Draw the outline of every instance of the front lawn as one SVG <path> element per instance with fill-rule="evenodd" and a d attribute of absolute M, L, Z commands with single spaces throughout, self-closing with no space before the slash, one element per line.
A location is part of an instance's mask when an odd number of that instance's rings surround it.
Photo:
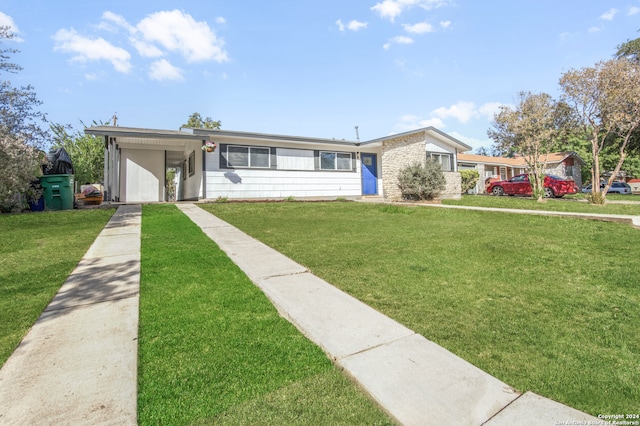
<path fill-rule="evenodd" d="M 96 209 L 92 210 L 72 210 L 23 214 L 8 214 L 0 215 L 0 234 L 1 238 L 0 251 L 0 367 L 5 362 L 29 330 L 83 256 L 114 212 L 114 209 Z"/>
<path fill-rule="evenodd" d="M 140 424 L 273 424 L 392 424 L 385 414 L 334 367 L 322 351 L 307 339 L 292 325 L 280 316 L 265 296 L 227 256 L 201 230 L 173 205 L 147 205 L 143 207 L 142 226 L 139 351 L 138 419 Z"/>
<path fill-rule="evenodd" d="M 640 289 L 638 274 L 640 270 L 640 232 L 628 225 L 575 219 L 435 208 L 355 203 L 294 203 L 208 204 L 203 207 L 309 268 L 312 272 L 521 391 L 529 390 L 595 415 L 637 412 L 640 395 Z M 526 200 L 505 197 L 505 201 L 525 202 Z"/>
<path fill-rule="evenodd" d="M 459 205 L 480 207 L 504 208 L 569 212 L 626 215 L 636 216 L 640 215 L 640 203 L 631 203 L 627 204 L 609 203 L 605 205 L 593 205 L 589 203 L 583 198 L 574 198 L 566 197 L 562 199 L 545 199 L 542 203 L 529 197 L 520 197 L 481 195 L 465 195 L 459 200 L 443 200 L 441 204 L 450 205 Z M 618 197 L 606 197 L 610 202 L 614 198 L 618 201 L 624 200 L 631 201 L 634 196 L 618 195 Z"/>

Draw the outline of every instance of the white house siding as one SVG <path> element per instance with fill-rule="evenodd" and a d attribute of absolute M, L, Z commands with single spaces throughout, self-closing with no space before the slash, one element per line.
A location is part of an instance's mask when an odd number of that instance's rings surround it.
<path fill-rule="evenodd" d="M 315 198 L 359 197 L 362 193 L 359 160 L 355 171 L 282 170 L 281 167 L 302 168 L 310 168 L 309 158 L 313 161 L 313 150 L 277 148 L 277 168 L 265 169 L 238 168 L 232 169 L 220 168 L 219 150 L 212 153 L 207 153 L 205 177 L 206 185 L 206 199 L 215 199 L 223 197 L 232 199 L 271 198 L 275 199 L 291 197 L 308 198 Z M 325 149 L 329 151 L 350 152 L 339 147 Z"/>
<path fill-rule="evenodd" d="M 184 150 L 184 157 L 186 161 L 186 170 L 184 171 L 186 179 L 182 180 L 181 196 L 180 200 L 196 200 L 202 196 L 202 149 L 197 149 L 193 150 Z M 194 155 L 193 174 L 190 175 L 189 170 L 189 157 L 193 151 Z"/>
<path fill-rule="evenodd" d="M 290 196 L 297 197 L 353 197 L 361 195 L 361 182 L 359 173 L 349 172 L 313 172 L 270 170 L 238 169 L 234 170 L 206 171 L 206 177 L 207 187 L 206 198 L 215 199 L 219 197 L 238 198 L 285 198 Z"/>
<path fill-rule="evenodd" d="M 129 149 L 122 149 L 121 153 L 120 190 L 120 201 L 125 202 L 156 202 L 164 200 L 164 151 Z"/>

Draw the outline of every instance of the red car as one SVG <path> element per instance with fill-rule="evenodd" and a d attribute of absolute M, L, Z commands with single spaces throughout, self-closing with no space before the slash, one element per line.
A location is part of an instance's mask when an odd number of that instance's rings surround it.
<path fill-rule="evenodd" d="M 532 191 L 528 174 L 519 174 L 508 180 L 493 182 L 487 187 L 487 193 L 492 194 L 497 196 L 502 195 L 531 195 Z M 544 196 L 548 198 L 553 197 L 560 198 L 568 194 L 574 194 L 578 192 L 578 188 L 572 180 L 567 180 L 554 175 L 546 175 L 544 179 Z"/>

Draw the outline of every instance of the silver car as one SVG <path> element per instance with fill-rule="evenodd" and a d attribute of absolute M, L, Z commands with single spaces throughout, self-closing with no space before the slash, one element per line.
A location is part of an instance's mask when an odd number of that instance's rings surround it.
<path fill-rule="evenodd" d="M 632 190 L 630 186 L 625 182 L 613 182 L 607 193 L 609 194 L 613 193 L 626 194 L 632 194 Z M 592 188 L 591 184 L 590 184 L 583 188 L 581 192 L 588 193 L 592 192 Z M 606 183 L 601 183 L 600 186 L 601 189 L 604 189 Z"/>

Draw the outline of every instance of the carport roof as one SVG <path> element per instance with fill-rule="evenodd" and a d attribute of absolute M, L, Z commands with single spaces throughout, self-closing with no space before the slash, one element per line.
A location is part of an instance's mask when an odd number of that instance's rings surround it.
<path fill-rule="evenodd" d="M 196 135 L 182 131 L 166 130 L 138 128 L 111 126 L 93 126 L 85 129 L 85 133 L 97 136 L 109 136 L 118 138 L 119 141 L 132 143 L 144 139 L 173 140 L 204 140 L 203 135 Z"/>

